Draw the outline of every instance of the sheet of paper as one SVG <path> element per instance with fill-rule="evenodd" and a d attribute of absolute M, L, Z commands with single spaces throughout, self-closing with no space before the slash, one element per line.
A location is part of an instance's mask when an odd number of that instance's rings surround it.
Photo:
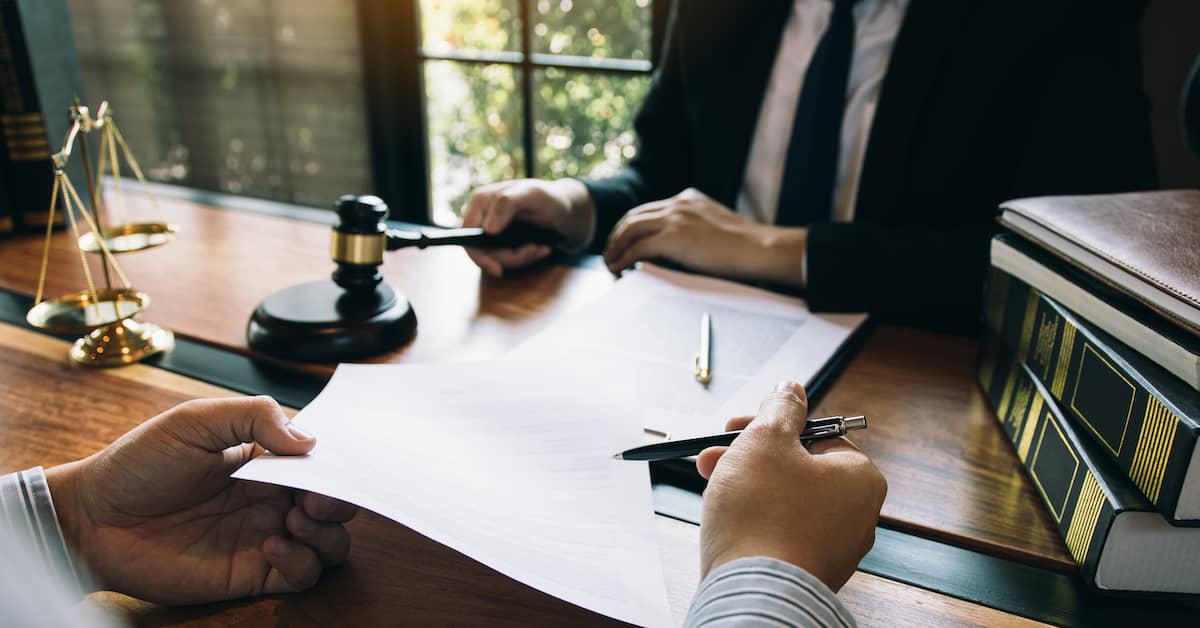
<path fill-rule="evenodd" d="M 589 368 L 567 370 L 505 363 L 471 363 L 434 366 L 342 365 L 322 393 L 293 420 L 319 439 L 316 448 L 306 457 L 263 456 L 240 469 L 234 477 L 305 489 L 338 498 L 384 515 L 528 585 L 595 612 L 638 625 L 669 626 L 671 622 L 658 548 L 647 465 L 612 460 L 612 454 L 641 441 L 644 418 L 626 394 L 601 394 Z"/>
<path fill-rule="evenodd" d="M 566 368 L 589 364 L 604 366 L 609 386 L 633 386 L 621 391 L 653 411 L 646 426 L 676 438 L 721 431 L 726 418 L 755 413 L 762 398 L 782 379 L 808 383 L 866 318 L 863 314 L 812 314 L 802 300 L 727 281 L 675 271 L 644 263 L 634 272 L 628 273 L 600 298 L 515 349 L 508 357 Z M 693 360 L 699 349 L 701 314 L 709 311 L 712 322 L 712 382 L 705 388 L 694 377 Z"/>

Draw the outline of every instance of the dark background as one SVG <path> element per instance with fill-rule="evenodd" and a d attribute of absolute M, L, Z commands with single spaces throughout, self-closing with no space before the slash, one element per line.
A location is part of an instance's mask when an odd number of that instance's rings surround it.
<path fill-rule="evenodd" d="M 1158 160 L 1160 186 L 1164 188 L 1200 188 L 1200 160 L 1188 151 L 1183 140 L 1180 116 L 1180 98 L 1185 80 L 1195 59 L 1200 52 L 1200 2 L 1193 0 L 1151 0 L 1148 5 L 1143 26 L 1143 37 L 1145 84 L 1153 103 L 1152 120 L 1155 146 Z"/>

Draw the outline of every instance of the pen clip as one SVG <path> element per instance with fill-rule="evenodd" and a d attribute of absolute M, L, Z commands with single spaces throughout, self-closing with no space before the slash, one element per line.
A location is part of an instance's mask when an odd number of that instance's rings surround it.
<path fill-rule="evenodd" d="M 831 436 L 840 436 L 845 434 L 846 432 L 843 422 L 844 417 L 840 416 L 808 420 L 806 426 L 801 436 L 802 440 L 812 440 L 824 438 Z"/>

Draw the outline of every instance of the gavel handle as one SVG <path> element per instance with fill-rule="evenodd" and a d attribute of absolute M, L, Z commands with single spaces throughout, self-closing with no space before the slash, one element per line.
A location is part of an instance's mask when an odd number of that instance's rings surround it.
<path fill-rule="evenodd" d="M 526 244 L 537 244 L 556 245 L 562 242 L 564 236 L 552 230 L 522 222 L 514 222 L 500 234 L 488 234 L 481 228 L 435 229 L 419 231 L 406 231 L 395 229 L 389 229 L 385 232 L 387 251 L 415 247 L 421 249 L 431 246 L 455 245 L 482 248 L 510 248 Z"/>

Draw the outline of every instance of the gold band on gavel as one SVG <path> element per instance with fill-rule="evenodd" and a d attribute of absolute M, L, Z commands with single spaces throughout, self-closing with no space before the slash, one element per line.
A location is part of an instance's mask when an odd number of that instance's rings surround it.
<path fill-rule="evenodd" d="M 331 256 L 334 261 L 355 264 L 382 264 L 386 241 L 384 234 L 346 234 L 333 229 L 331 243 Z"/>

